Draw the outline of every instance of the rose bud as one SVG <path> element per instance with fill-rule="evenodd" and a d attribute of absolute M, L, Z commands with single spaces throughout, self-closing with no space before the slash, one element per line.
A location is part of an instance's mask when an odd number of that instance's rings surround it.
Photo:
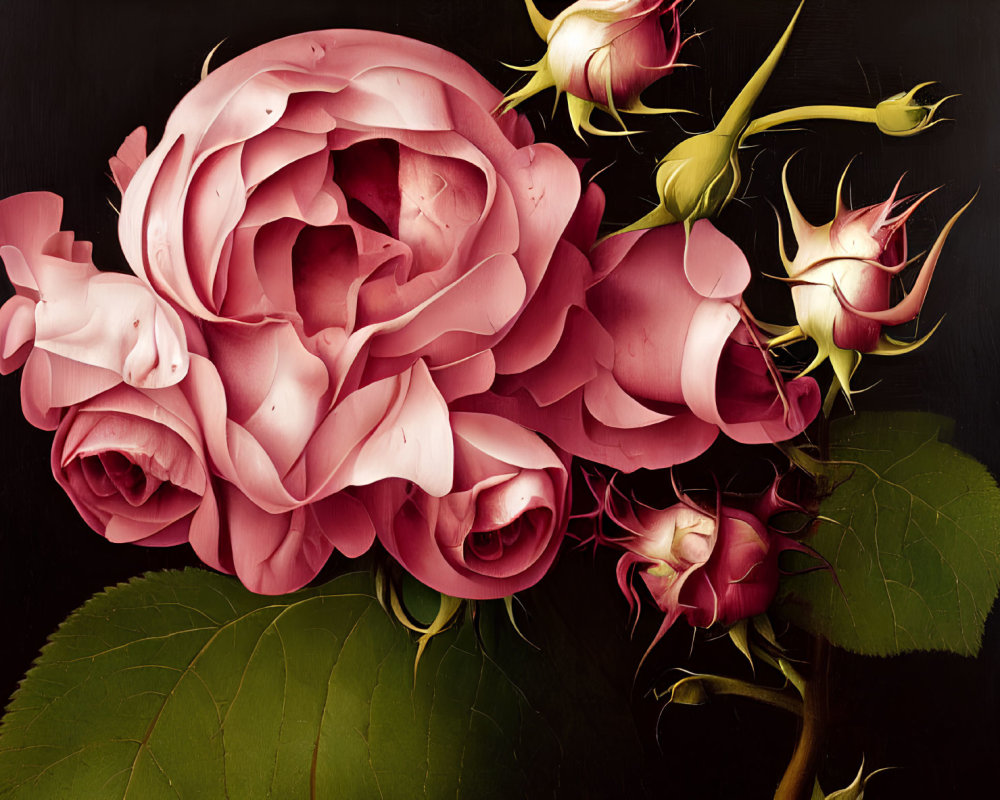
<path fill-rule="evenodd" d="M 778 556 L 788 548 L 809 552 L 805 547 L 769 526 L 769 520 L 778 512 L 802 508 L 782 498 L 777 491 L 780 476 L 766 492 L 755 498 L 718 493 L 714 510 L 704 509 L 682 493 L 678 504 L 660 510 L 627 498 L 611 483 L 603 489 L 604 515 L 627 532 L 626 538 L 598 537 L 601 543 L 626 549 L 617 567 L 619 585 L 633 609 L 640 599 L 633 584 L 633 574 L 637 571 L 659 610 L 666 614 L 650 649 L 682 614 L 694 627 L 708 627 L 716 623 L 727 625 L 765 612 L 776 592 L 779 579 Z"/>
<path fill-rule="evenodd" d="M 555 558 L 566 527 L 568 508 L 568 474 L 566 464 L 535 434 L 503 418 L 485 414 L 456 412 L 450 415 L 455 443 L 455 471 L 453 492 L 439 499 L 398 479 L 357 490 L 374 517 L 377 535 L 388 551 L 410 573 L 425 585 L 451 596 L 472 599 L 497 599 L 532 586 L 543 576 Z"/>
<path fill-rule="evenodd" d="M 678 8 L 680 0 L 578 0 L 552 20 L 544 18 L 530 0 L 525 0 L 534 29 L 549 46 L 542 60 L 524 70 L 534 73 L 527 85 L 505 98 L 504 111 L 509 110 L 525 99 L 551 87 L 566 93 L 573 130 L 580 136 L 580 129 L 599 135 L 622 135 L 630 133 L 620 118 L 620 112 L 641 114 L 674 113 L 675 109 L 650 109 L 638 99 L 642 91 L 659 78 L 672 72 L 681 46 Z M 589 120 L 595 107 L 605 111 L 621 123 L 623 132 L 611 132 L 598 129 Z M 669 45 L 665 40 L 660 17 L 670 14 Z"/>
<path fill-rule="evenodd" d="M 774 70 L 791 35 L 802 8 L 801 3 L 781 37 L 767 57 L 734 100 L 714 130 L 687 138 L 677 145 L 659 161 L 655 184 L 661 202 L 642 218 L 616 232 L 617 234 L 680 222 L 689 230 L 694 221 L 714 216 L 736 195 L 741 178 L 737 151 L 750 133 L 751 113 L 754 105 Z"/>
<path fill-rule="evenodd" d="M 880 131 L 886 135 L 903 137 L 917 134 L 942 121 L 942 119 L 935 119 L 936 110 L 947 100 L 958 96 L 951 95 L 931 104 L 922 104 L 914 102 L 914 98 L 918 91 L 935 82 L 926 82 L 918 85 L 908 92 L 897 94 L 877 104 L 874 110 L 875 122 Z"/>
<path fill-rule="evenodd" d="M 786 329 L 768 344 L 772 348 L 810 337 L 817 345 L 817 355 L 802 374 L 808 373 L 829 357 L 837 380 L 850 402 L 850 378 L 860 360 L 860 354 L 896 355 L 910 352 L 924 343 L 934 331 L 914 342 L 902 342 L 883 333 L 882 325 L 897 325 L 913 320 L 919 314 L 945 240 L 967 205 L 958 211 L 944 226 L 926 258 L 908 295 L 895 305 L 890 302 L 891 279 L 908 266 L 905 223 L 931 191 L 920 195 L 905 211 L 891 216 L 906 199 L 896 200 L 899 183 L 885 202 L 855 210 L 845 208 L 842 199 L 843 176 L 837 194 L 837 211 L 833 221 L 817 228 L 808 223 L 797 209 L 787 186 L 787 162 L 783 171 L 784 194 L 798 248 L 793 259 L 788 259 L 779 229 L 779 252 L 788 275 L 798 325 Z"/>

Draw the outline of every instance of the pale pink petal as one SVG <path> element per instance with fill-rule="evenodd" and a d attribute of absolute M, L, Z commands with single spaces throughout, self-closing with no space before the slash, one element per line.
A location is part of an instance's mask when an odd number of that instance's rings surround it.
<path fill-rule="evenodd" d="M 450 403 L 458 398 L 487 391 L 495 379 L 496 371 L 493 353 L 487 350 L 461 361 L 436 367 L 431 370 L 434 382 L 446 403 Z"/>
<path fill-rule="evenodd" d="M 461 412 L 452 412 L 451 423 L 457 441 L 462 439 L 463 447 L 470 447 L 491 457 L 514 467 L 538 470 L 553 468 L 563 469 L 562 462 L 539 437 L 523 427 L 504 418 L 488 414 Z"/>
<path fill-rule="evenodd" d="M 750 281 L 750 268 L 745 255 L 735 243 L 716 229 L 708 219 L 700 219 L 693 224 L 683 257 L 685 274 L 692 288 L 705 298 L 726 299 L 736 302 Z"/>
<path fill-rule="evenodd" d="M 328 375 L 323 363 L 304 348 L 291 324 L 272 323 L 256 326 L 229 324 L 213 324 L 206 332 L 214 363 L 225 386 L 229 418 L 250 432 L 270 456 L 279 474 L 285 473 L 299 456 L 313 433 L 323 410 L 322 401 L 328 387 Z"/>
<path fill-rule="evenodd" d="M 26 254 L 41 253 L 47 240 L 59 230 L 63 207 L 62 197 L 48 192 L 32 192 L 17 195 L 0 200 L 0 246 L 12 246 Z M 31 275 L 20 270 L 12 273 L 10 264 L 7 264 L 8 274 L 15 287 L 28 288 L 37 288 Z"/>
<path fill-rule="evenodd" d="M 451 489 L 454 458 L 453 444 L 447 406 L 436 388 L 424 363 L 418 360 L 411 371 L 408 384 L 391 411 L 360 448 L 351 470 L 351 485 L 362 486 L 386 478 L 396 477 L 411 480 L 433 496 L 442 496 Z"/>
<path fill-rule="evenodd" d="M 678 403 L 684 400 L 681 387 L 684 347 L 693 338 L 690 332 L 691 319 L 704 299 L 692 289 L 683 272 L 684 232 L 679 224 L 645 231 L 631 241 L 615 242 L 629 234 L 607 240 L 595 250 L 594 258 L 605 277 L 588 292 L 588 304 L 597 319 L 611 335 L 615 343 L 614 375 L 624 389 L 635 396 L 665 403 Z"/>
<path fill-rule="evenodd" d="M 61 281 L 49 272 L 42 288 L 44 301 L 35 308 L 35 347 L 65 358 L 116 372 L 129 384 L 145 388 L 158 388 L 172 385 L 184 378 L 188 366 L 188 354 L 183 326 L 176 312 L 158 298 L 138 278 L 114 273 L 95 273 L 88 277 L 68 275 Z"/>
<path fill-rule="evenodd" d="M 115 155 L 108 161 L 114 181 L 120 192 L 124 193 L 133 176 L 147 155 L 147 132 L 144 126 L 140 126 L 127 136 Z"/>
<path fill-rule="evenodd" d="M 29 423 L 44 430 L 51 430 L 57 426 L 63 409 L 80 403 L 120 383 L 122 378 L 117 372 L 71 360 L 36 348 L 28 355 L 21 378 L 21 390 L 22 410 Z"/>
<path fill-rule="evenodd" d="M 35 307 L 34 300 L 16 294 L 0 307 L 0 374 L 6 375 L 23 366 L 33 344 L 35 333 L 34 311 Z"/>

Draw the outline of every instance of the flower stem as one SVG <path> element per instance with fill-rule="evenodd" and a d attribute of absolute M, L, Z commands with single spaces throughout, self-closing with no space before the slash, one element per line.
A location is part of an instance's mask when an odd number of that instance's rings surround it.
<path fill-rule="evenodd" d="M 775 800 L 811 800 L 819 762 L 825 737 L 826 720 L 828 715 L 828 681 L 830 646 L 822 636 L 816 636 L 813 643 L 812 673 L 805 687 L 801 732 L 791 759 L 774 796 Z"/>
<path fill-rule="evenodd" d="M 840 120 L 876 124 L 876 113 L 874 108 L 866 108 L 847 106 L 825 105 L 813 105 L 784 110 L 767 115 L 751 121 L 744 132 L 743 138 L 759 133 L 780 125 L 818 119 Z"/>
<path fill-rule="evenodd" d="M 812 638 L 811 672 L 808 680 L 796 685 L 803 697 L 802 725 L 795 749 L 775 794 L 775 800 L 811 800 L 825 737 L 826 722 L 828 717 L 829 691 L 828 681 L 830 668 L 831 645 L 820 635 Z M 830 457 L 829 433 L 830 429 L 830 413 L 840 387 L 839 379 L 834 378 L 824 404 L 823 412 L 818 419 L 817 441 L 819 449 L 819 462 L 827 462 Z"/>
<path fill-rule="evenodd" d="M 670 702 L 685 704 L 697 704 L 689 700 L 678 699 L 677 693 L 686 687 L 696 687 L 698 692 L 715 695 L 742 696 L 799 716 L 803 714 L 803 704 L 799 697 L 790 691 L 763 686 L 736 679 L 713 675 L 696 675 L 680 680 L 663 693 L 654 693 L 657 699 L 669 694 Z M 695 695 L 700 702 L 702 697 Z"/>

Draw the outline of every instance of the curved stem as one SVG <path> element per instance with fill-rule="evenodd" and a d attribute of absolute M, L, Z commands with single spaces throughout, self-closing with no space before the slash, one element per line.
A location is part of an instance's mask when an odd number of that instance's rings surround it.
<path fill-rule="evenodd" d="M 823 105 L 813 105 L 784 110 L 767 115 L 751 121 L 743 133 L 743 138 L 765 131 L 779 125 L 817 119 L 839 120 L 875 124 L 876 120 L 875 109 L 849 106 Z"/>
<path fill-rule="evenodd" d="M 801 732 L 791 759 L 774 796 L 775 800 L 808 800 L 812 797 L 818 765 L 824 744 L 826 721 L 828 714 L 828 680 L 830 646 L 823 637 L 815 637 L 813 651 L 813 672 L 806 686 L 804 700 Z"/>
<path fill-rule="evenodd" d="M 674 690 L 687 683 L 697 684 L 705 692 L 717 695 L 741 696 L 788 712 L 799 716 L 803 715 L 803 704 L 798 697 L 788 691 L 754 684 L 736 679 L 712 675 L 697 675 L 683 679 L 669 688 L 672 701 Z"/>

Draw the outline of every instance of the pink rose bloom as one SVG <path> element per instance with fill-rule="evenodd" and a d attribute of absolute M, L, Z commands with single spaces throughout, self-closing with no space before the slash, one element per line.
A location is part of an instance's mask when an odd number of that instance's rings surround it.
<path fill-rule="evenodd" d="M 906 221 L 932 192 L 922 193 L 902 213 L 894 213 L 908 198 L 896 200 L 899 183 L 885 202 L 852 211 L 843 204 L 841 196 L 843 177 L 837 195 L 837 214 L 824 226 L 814 227 L 801 215 L 788 190 L 787 163 L 782 175 L 785 197 L 797 246 L 793 260 L 788 258 L 781 242 L 780 252 L 789 280 L 798 325 L 787 330 L 772 346 L 809 338 L 817 343 L 817 355 L 804 372 L 809 372 L 829 358 L 842 387 L 850 397 L 850 378 L 862 353 L 893 356 L 917 349 L 929 336 L 914 342 L 901 342 L 884 333 L 883 326 L 899 325 L 915 319 L 921 311 L 939 256 L 953 226 L 964 207 L 947 222 L 927 256 L 908 294 L 894 305 L 889 301 L 892 281 L 908 266 Z"/>
<path fill-rule="evenodd" d="M 679 0 L 577 0 L 553 19 L 548 36 L 547 61 L 557 88 L 598 105 L 627 109 L 637 101 L 641 92 L 656 80 L 672 71 L 680 47 Z M 666 43 L 660 17 L 671 14 L 670 45 Z"/>
<path fill-rule="evenodd" d="M 553 344 L 550 354 L 533 369 L 499 378 L 491 392 L 476 399 L 478 408 L 509 417 L 550 437 L 558 446 L 572 454 L 625 471 L 641 468 L 661 468 L 687 461 L 705 452 L 720 432 L 740 442 L 753 444 L 786 440 L 803 431 L 820 409 L 817 383 L 806 377 L 784 383 L 743 307 L 741 296 L 751 274 L 741 250 L 706 220 L 695 222 L 686 249 L 683 226 L 673 225 L 610 237 L 592 251 L 593 273 L 586 261 L 560 260 L 546 277 L 554 286 L 583 286 L 587 292 L 570 300 L 564 292 L 560 315 L 549 314 L 539 324 L 540 338 Z"/>
<path fill-rule="evenodd" d="M 405 569 L 426 585 L 451 596 L 475 599 L 493 599 L 510 595 L 537 583 L 553 562 L 564 534 L 569 506 L 568 461 L 559 457 L 534 434 L 503 418 L 475 413 L 453 413 L 451 419 L 455 442 L 455 470 L 453 490 L 443 497 L 435 497 L 402 481 L 386 481 L 364 490 L 375 517 L 379 539 Z"/>
<path fill-rule="evenodd" d="M 237 573 L 257 591 L 292 591 L 312 578 L 333 546 L 355 556 L 371 543 L 375 529 L 353 499 L 353 489 L 393 478 L 413 482 L 431 498 L 450 495 L 456 472 L 448 404 L 488 389 L 499 369 L 518 372 L 535 365 L 548 354 L 527 335 L 504 345 L 529 302 L 541 313 L 560 298 L 536 297 L 551 263 L 585 256 L 561 238 L 581 197 L 578 171 L 569 158 L 550 144 L 533 145 L 530 127 L 517 114 L 492 115 L 501 95 L 465 62 L 433 46 L 388 34 L 364 31 L 321 31 L 269 42 L 214 70 L 177 105 L 156 148 L 145 157 L 145 131 L 132 133 L 110 165 L 123 194 L 119 237 L 131 268 L 188 320 L 190 350 L 209 360 L 199 366 L 197 407 L 214 472 L 224 480 L 222 536 L 230 538 Z"/>
<path fill-rule="evenodd" d="M 63 410 L 124 382 L 134 387 L 153 389 L 176 385 L 188 371 L 188 354 L 185 334 L 179 315 L 135 276 L 100 272 L 92 264 L 90 243 L 74 241 L 73 232 L 59 231 L 63 201 L 55 194 L 39 192 L 17 195 L 0 201 L 0 255 L 16 294 L 0 306 L 0 373 L 7 374 L 24 365 L 21 387 L 23 412 L 30 423 L 47 431 L 57 427 Z"/>
<path fill-rule="evenodd" d="M 779 583 L 778 555 L 787 549 L 809 552 L 804 546 L 768 526 L 769 518 L 781 511 L 802 509 L 778 495 L 779 477 L 763 496 L 751 500 L 737 495 L 719 494 L 714 511 L 704 509 L 682 494 L 679 503 L 661 510 L 627 499 L 612 486 L 606 487 L 601 500 L 605 515 L 628 533 L 625 538 L 600 537 L 602 543 L 626 549 L 617 567 L 618 583 L 633 609 L 640 599 L 633 584 L 633 574 L 637 571 L 658 609 L 665 614 L 653 646 L 682 614 L 693 627 L 708 627 L 716 623 L 728 624 L 763 613 L 771 603 Z"/>
<path fill-rule="evenodd" d="M 129 542 L 153 546 L 171 546 L 189 541 L 201 552 L 203 543 L 217 540 L 219 513 L 204 450 L 199 424 L 180 385 L 157 390 L 140 390 L 122 384 L 70 408 L 63 417 L 55 436 L 52 452 L 53 473 L 89 526 L 112 542 Z"/>

